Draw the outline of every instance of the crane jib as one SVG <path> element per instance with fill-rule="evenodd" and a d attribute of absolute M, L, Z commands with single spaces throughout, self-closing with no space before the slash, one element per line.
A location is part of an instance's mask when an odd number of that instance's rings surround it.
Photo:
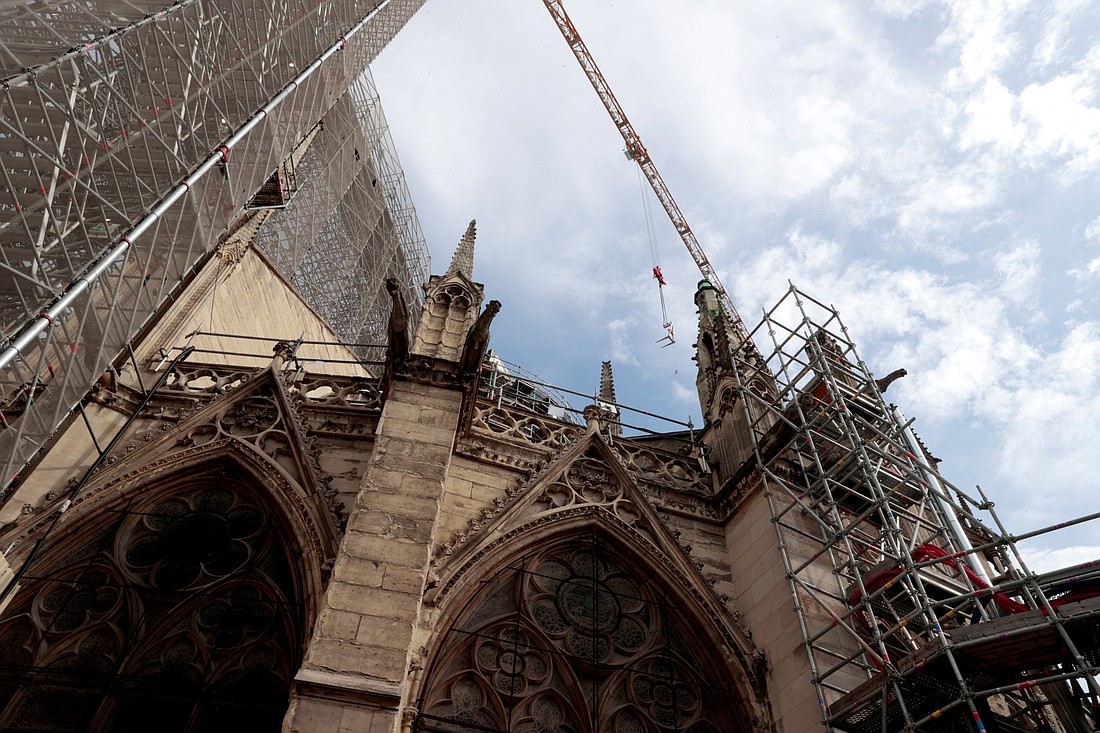
<path fill-rule="evenodd" d="M 542 0 L 553 18 L 556 26 L 578 61 L 626 144 L 627 155 L 638 164 L 677 232 L 680 236 L 699 270 L 715 289 L 735 330 L 744 341 L 748 339 L 744 326 L 731 300 L 660 174 L 615 96 L 595 61 L 559 0 Z"/>

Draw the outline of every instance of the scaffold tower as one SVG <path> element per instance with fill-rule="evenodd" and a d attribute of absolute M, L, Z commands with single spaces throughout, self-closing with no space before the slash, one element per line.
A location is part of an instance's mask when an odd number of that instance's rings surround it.
<path fill-rule="evenodd" d="M 261 248 L 345 340 L 368 341 L 381 305 L 371 298 L 381 287 L 380 272 L 400 278 L 411 300 L 428 267 L 422 241 L 370 81 L 361 78 L 368 65 L 424 0 L 182 0 L 172 3 L 143 0 L 29 0 L 0 7 L 0 272 L 0 496 L 42 449 L 95 382 L 178 293 L 220 241 L 249 221 L 258 226 Z M 333 162 L 345 172 L 343 191 L 320 193 L 317 177 L 330 170 Z M 344 288 L 339 292 L 311 292 L 308 283 Z M 352 269 L 358 279 L 346 286 L 331 286 Z M 357 211 L 367 189 L 372 206 Z M 319 195 L 329 199 L 312 211 Z"/>
<path fill-rule="evenodd" d="M 859 356 L 837 311 L 793 287 L 751 333 L 775 377 L 776 394 L 767 394 L 742 380 L 739 393 L 752 429 L 755 454 L 826 729 L 845 731 L 1095 731 L 1100 723 L 1100 562 L 1039 574 L 1030 572 L 1015 543 L 1070 524 L 1096 520 L 1097 514 L 1016 536 L 1008 533 L 982 489 L 966 493 L 942 478 L 936 460 L 915 436 L 910 423 L 881 395 L 895 375 L 877 381 Z M 754 363 L 734 372 L 753 373 Z"/>

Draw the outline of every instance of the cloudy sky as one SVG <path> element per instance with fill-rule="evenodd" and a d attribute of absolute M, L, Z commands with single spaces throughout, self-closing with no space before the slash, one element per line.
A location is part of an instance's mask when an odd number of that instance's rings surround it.
<path fill-rule="evenodd" d="M 993 496 L 1010 530 L 1021 532 L 1100 509 L 1100 143 L 1100 5 L 1083 0 L 838 1 L 571 0 L 568 10 L 750 327 L 793 283 L 839 309 L 863 357 L 878 375 L 903 366 L 911 374 L 890 390 L 954 483 L 969 491 L 978 482 Z M 539 0 L 430 0 L 374 65 L 375 78 L 437 271 L 443 270 L 469 218 L 478 219 L 476 277 L 504 306 L 493 327 L 493 347 L 554 384 L 586 392 L 596 388 L 601 359 L 613 359 L 619 401 L 699 424 L 691 346 L 696 330 L 692 296 L 699 272 L 650 194 L 670 314 L 680 337 L 675 347 L 657 348 L 662 322 L 637 168 L 623 157 L 621 139 Z M 1100 557 L 1100 521 L 1025 544 L 1039 569 Z"/>

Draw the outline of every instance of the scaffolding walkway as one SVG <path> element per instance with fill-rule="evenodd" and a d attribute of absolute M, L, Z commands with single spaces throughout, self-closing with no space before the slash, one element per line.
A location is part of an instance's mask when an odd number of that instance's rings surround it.
<path fill-rule="evenodd" d="M 980 486 L 974 497 L 946 481 L 902 414 L 882 398 L 889 380 L 876 380 L 858 355 L 836 310 L 792 287 L 752 333 L 775 379 L 775 395 L 741 384 L 742 402 L 753 430 L 756 460 L 773 520 L 826 729 L 846 731 L 1096 731 L 1100 723 L 1100 560 L 1037 576 L 1029 570 L 1015 543 L 1068 525 L 1099 519 L 1100 513 L 1018 536 L 1009 534 Z M 747 363 L 737 373 L 755 374 L 758 365 Z"/>

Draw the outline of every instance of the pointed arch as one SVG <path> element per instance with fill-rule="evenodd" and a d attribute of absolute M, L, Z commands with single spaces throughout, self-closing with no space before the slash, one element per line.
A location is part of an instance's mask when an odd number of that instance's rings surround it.
<path fill-rule="evenodd" d="M 515 547 L 538 541 L 554 527 L 582 533 L 590 524 L 618 537 L 638 555 L 648 558 L 648 562 L 687 595 L 720 632 L 745 669 L 751 669 L 758 650 L 711 590 L 702 574 L 664 523 L 639 486 L 636 477 L 601 435 L 592 431 L 562 453 L 536 475 L 532 475 L 510 503 L 501 504 L 488 522 L 478 524 L 456 547 L 448 547 L 435 572 L 438 581 L 425 598 L 430 603 L 440 604 L 456 589 L 467 583 L 482 559 L 492 555 L 503 544 Z"/>
<path fill-rule="evenodd" d="M 702 371 L 713 368 L 716 364 L 714 339 L 709 331 L 704 331 L 698 339 L 697 350 L 697 360 L 699 369 Z"/>
<path fill-rule="evenodd" d="M 139 470 L 98 482 L 65 516 L 26 575 L 20 591 L 0 619 L 0 726 L 5 730 L 96 731 L 156 728 L 180 733 L 228 723 L 249 730 L 279 730 L 294 670 L 298 668 L 323 585 L 323 557 L 331 552 L 314 524 L 317 518 L 299 487 L 265 461 L 231 440 L 220 440 L 174 453 Z"/>
<path fill-rule="evenodd" d="M 417 691 L 420 731 L 547 731 L 637 733 L 765 730 L 770 727 L 761 680 L 742 644 L 701 599 L 700 590 L 654 547 L 605 510 L 592 505 L 559 512 L 516 529 L 470 560 L 470 565 L 445 598 L 435 627 L 441 630 Z"/>
<path fill-rule="evenodd" d="M 308 602 L 309 618 L 316 617 L 316 604 L 325 586 L 325 565 L 335 557 L 337 541 L 327 510 L 317 492 L 293 479 L 272 460 L 246 443 L 230 438 L 222 438 L 157 457 L 135 469 L 107 474 L 93 481 L 74 503 L 54 533 L 42 559 L 65 552 L 68 545 L 88 535 L 88 526 L 96 524 L 102 515 L 115 516 L 124 507 L 146 495 L 169 493 L 179 488 L 218 476 L 238 487 L 242 487 L 270 510 L 287 536 L 288 548 L 297 560 L 295 567 L 298 595 Z M 33 533 L 20 540 L 34 539 Z"/>

